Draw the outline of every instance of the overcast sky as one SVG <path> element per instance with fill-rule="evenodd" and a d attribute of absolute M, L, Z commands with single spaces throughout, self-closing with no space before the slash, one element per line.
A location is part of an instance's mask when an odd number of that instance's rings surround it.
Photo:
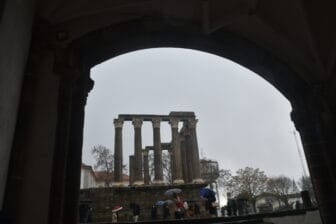
<path fill-rule="evenodd" d="M 92 146 L 100 144 L 114 150 L 114 132 L 113 119 L 117 118 L 118 114 L 167 114 L 171 111 L 194 111 L 199 120 L 197 130 L 200 156 L 218 161 L 221 168 L 234 170 L 248 166 L 262 169 L 269 175 L 286 175 L 292 178 L 299 178 L 303 173 L 298 152 L 293 134 L 294 126 L 290 118 L 291 105 L 287 99 L 269 83 L 253 72 L 229 60 L 210 54 L 198 51 L 172 48 L 158 48 L 138 51 L 119 56 L 94 67 L 91 71 L 91 76 L 95 83 L 93 90 L 89 94 L 86 110 L 83 151 L 83 162 L 90 165 L 95 164 L 90 152 Z M 133 154 L 134 133 L 132 123 L 126 122 L 123 129 L 124 164 L 128 164 L 128 156 Z M 143 126 L 143 146 L 153 145 L 152 124 L 146 121 Z M 166 122 L 161 125 L 161 142 L 169 142 L 171 138 L 170 127 Z"/>

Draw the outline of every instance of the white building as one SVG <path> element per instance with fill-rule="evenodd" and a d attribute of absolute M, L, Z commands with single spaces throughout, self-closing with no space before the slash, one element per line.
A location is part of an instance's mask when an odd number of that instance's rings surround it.
<path fill-rule="evenodd" d="M 95 188 L 96 186 L 96 177 L 94 172 L 91 166 L 87 165 L 82 163 L 81 168 L 81 174 L 80 189 Z"/>
<path fill-rule="evenodd" d="M 83 163 L 82 162 L 81 169 L 81 174 L 80 189 L 94 188 L 103 187 L 107 187 L 112 186 L 114 179 L 114 173 L 112 172 L 106 173 L 106 171 L 93 171 L 92 167 Z M 124 186 L 128 186 L 129 184 L 129 176 L 125 174 L 123 174 L 123 182 Z"/>

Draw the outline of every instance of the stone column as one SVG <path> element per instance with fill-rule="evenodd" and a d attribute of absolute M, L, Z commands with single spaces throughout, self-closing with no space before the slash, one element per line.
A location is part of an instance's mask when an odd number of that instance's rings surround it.
<path fill-rule="evenodd" d="M 181 156 L 178 128 L 178 122 L 180 122 L 176 119 L 171 119 L 170 122 L 171 127 L 172 131 L 172 153 L 171 151 L 173 161 L 172 164 L 173 165 L 172 170 L 173 184 L 183 184 L 184 182 L 182 176 L 182 165 Z"/>
<path fill-rule="evenodd" d="M 188 183 L 188 166 L 186 154 L 186 142 L 185 137 L 180 134 L 179 138 L 180 144 L 181 157 L 182 169 L 183 179 L 185 183 Z"/>
<path fill-rule="evenodd" d="M 135 167 L 134 174 L 134 185 L 142 185 L 144 184 L 143 180 L 142 169 L 142 140 L 141 129 L 143 122 L 143 120 L 141 119 L 133 119 L 132 124 L 134 125 L 134 129 L 135 133 L 134 136 L 135 136 L 134 141 L 134 169 Z"/>
<path fill-rule="evenodd" d="M 82 75 L 73 87 L 72 99 L 71 118 L 70 126 L 69 139 L 66 162 L 65 185 L 64 194 L 63 217 L 63 223 L 77 223 L 79 219 L 78 215 L 79 207 L 79 195 L 81 170 L 83 137 L 84 123 L 84 117 L 86 101 L 89 92 L 93 86 L 93 81 L 89 78 L 88 74 L 82 74 Z M 54 172 L 58 172 L 55 169 Z"/>
<path fill-rule="evenodd" d="M 114 119 L 115 132 L 115 136 L 114 155 L 114 179 L 113 186 L 122 186 L 123 184 L 123 159 L 122 140 L 122 135 L 123 119 Z"/>
<path fill-rule="evenodd" d="M 336 185 L 336 170 L 335 161 L 336 155 L 335 150 L 336 146 L 335 142 L 336 136 L 333 124 L 335 124 L 335 119 L 331 113 L 326 110 L 322 110 L 323 106 L 321 105 L 323 101 L 314 102 L 314 100 L 310 99 L 310 105 L 305 105 L 306 107 L 301 106 L 301 108 L 293 106 L 293 110 L 291 114 L 292 119 L 294 122 L 297 129 L 300 133 L 305 154 L 316 196 L 320 213 L 323 223 L 329 224 L 330 223 L 336 223 L 335 213 L 336 195 L 335 191 Z"/>
<path fill-rule="evenodd" d="M 130 155 L 132 156 L 129 156 L 129 185 L 131 185 L 131 187 L 134 183 L 134 155 Z"/>
<path fill-rule="evenodd" d="M 161 119 L 157 118 L 154 118 L 152 121 L 153 126 L 153 130 L 154 150 L 154 171 L 155 175 L 154 180 L 153 182 L 156 184 L 162 184 L 163 182 L 163 172 L 162 153 L 161 145 L 160 132 L 160 125 Z"/>
<path fill-rule="evenodd" d="M 149 162 L 148 155 L 149 151 L 148 149 L 144 149 L 143 157 L 144 177 L 144 183 L 145 185 L 149 185 L 150 180 L 149 171 Z"/>
<path fill-rule="evenodd" d="M 197 139 L 196 129 L 197 119 L 189 119 L 187 125 L 190 131 L 190 140 L 192 151 L 192 155 L 193 173 L 193 183 L 201 183 L 205 182 L 201 179 L 200 170 L 200 166 L 199 153 Z"/>
<path fill-rule="evenodd" d="M 193 155 L 194 151 L 193 148 L 193 144 L 190 131 L 187 126 L 183 132 L 185 140 L 185 155 L 187 171 L 187 181 L 188 183 L 192 183 L 194 175 L 193 176 L 194 171 L 193 162 Z"/>

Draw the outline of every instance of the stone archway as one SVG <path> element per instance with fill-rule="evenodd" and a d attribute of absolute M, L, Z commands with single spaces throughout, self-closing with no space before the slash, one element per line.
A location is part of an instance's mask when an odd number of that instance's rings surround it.
<path fill-rule="evenodd" d="M 35 53 L 31 53 L 32 62 L 29 64 L 34 68 L 41 69 L 37 73 L 49 72 L 57 75 L 57 81 L 52 83 L 47 77 L 42 80 L 36 97 L 40 97 L 41 93 L 46 93 L 47 100 L 52 100 L 54 108 L 43 112 L 53 112 L 52 118 L 46 126 L 54 132 L 50 145 L 54 149 L 53 154 L 49 159 L 52 164 L 49 168 L 52 173 L 50 180 L 50 186 L 49 200 L 45 200 L 49 210 L 48 219 L 50 223 L 75 223 L 77 219 L 77 212 L 83 126 L 84 110 L 87 95 L 93 84 L 90 78 L 90 68 L 99 63 L 118 55 L 140 49 L 159 47 L 175 47 L 195 49 L 218 55 L 232 60 L 254 71 L 273 85 L 291 102 L 293 109 L 292 118 L 301 134 L 309 167 L 317 193 L 321 212 L 324 223 L 334 223 L 333 211 L 336 200 L 336 193 L 332 192 L 336 188 L 335 177 L 335 170 L 331 160 L 335 157 L 331 149 L 335 146 L 333 138 L 335 137 L 333 118 L 319 87 L 309 85 L 296 73 L 284 63 L 269 52 L 238 35 L 219 30 L 209 35 L 205 35 L 191 27 L 172 26 L 161 21 L 146 18 L 106 28 L 92 32 L 68 45 L 57 44 L 52 47 L 38 46 L 37 59 L 33 57 Z M 25 216 L 29 212 L 24 209 L 29 207 L 26 203 L 17 214 Z M 16 197 L 15 190 L 7 196 L 7 202 Z M 21 105 L 21 111 L 30 111 L 29 105 Z M 37 144 L 28 139 L 23 141 L 32 147 Z M 43 88 L 47 83 L 53 88 L 47 89 Z M 15 137 L 21 142 L 23 137 L 19 135 Z M 43 61 L 44 68 L 42 68 L 39 60 Z M 25 81 L 25 86 L 29 89 L 29 85 Z M 29 192 L 22 190 L 24 194 Z M 29 199 L 18 199 L 24 201 Z"/>
<path fill-rule="evenodd" d="M 184 27 L 181 29 L 162 23 L 156 22 L 154 29 L 149 18 L 131 22 L 97 31 L 86 36 L 74 42 L 74 47 L 78 53 L 81 63 L 88 73 L 88 69 L 95 65 L 113 57 L 136 50 L 157 47 L 176 47 L 194 49 L 211 53 L 230 59 L 252 70 L 261 76 L 269 82 L 276 88 L 291 102 L 293 109 L 292 118 L 301 134 L 310 170 L 318 196 L 320 207 L 322 213 L 329 213 L 328 206 L 324 207 L 322 201 L 326 199 L 324 196 L 326 192 L 319 189 L 327 182 L 333 181 L 333 173 L 330 171 L 332 166 L 331 162 L 327 163 L 321 162 L 321 154 L 316 155 L 316 150 L 320 150 L 321 145 L 316 148 L 311 146 L 315 141 L 320 143 L 325 136 L 321 132 L 316 132 L 322 121 L 319 112 L 316 111 L 316 107 L 320 99 L 314 98 L 314 91 L 317 89 L 313 89 L 290 68 L 270 53 L 245 39 L 231 33 L 218 31 L 209 35 L 204 35 L 193 30 L 189 30 Z M 325 175 L 321 178 L 321 173 L 329 173 L 328 177 Z M 323 157 L 327 162 L 328 158 L 326 152 Z M 323 109 L 322 104 L 317 107 Z M 310 123 L 311 119 L 315 122 Z M 303 124 L 308 122 L 309 125 Z"/>

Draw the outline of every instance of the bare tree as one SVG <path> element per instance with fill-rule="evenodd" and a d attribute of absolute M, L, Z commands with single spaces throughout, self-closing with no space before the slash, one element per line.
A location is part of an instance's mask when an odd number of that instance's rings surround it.
<path fill-rule="evenodd" d="M 164 180 L 169 183 L 172 183 L 172 177 L 171 162 L 171 158 L 170 153 L 166 151 L 162 151 L 162 160 L 163 176 Z M 149 153 L 148 156 L 149 167 L 150 179 L 153 180 L 154 178 L 154 171 L 155 173 L 154 164 L 154 153 Z"/>
<path fill-rule="evenodd" d="M 299 186 L 302 191 L 306 190 L 307 191 L 308 191 L 313 202 L 314 203 L 316 203 L 316 199 L 314 190 L 312 182 L 310 177 L 308 176 L 303 176 L 299 179 L 298 184 Z"/>
<path fill-rule="evenodd" d="M 108 188 L 109 185 L 110 187 L 111 177 L 109 177 L 112 173 L 114 166 L 114 155 L 112 154 L 110 149 L 102 145 L 97 145 L 92 148 L 91 153 L 95 159 L 96 161 L 96 165 L 95 163 L 94 168 L 95 170 L 104 171 L 106 172 L 106 174 L 104 178 L 105 184 Z"/>
<path fill-rule="evenodd" d="M 255 168 L 247 167 L 243 168 L 245 169 L 240 169 L 236 171 L 236 175 L 232 176 L 231 180 L 229 182 L 232 191 L 231 194 L 237 196 L 243 193 L 251 203 L 253 206 L 254 212 L 256 212 L 256 197 L 260 194 L 266 191 L 268 177 L 265 175 L 264 171 L 259 170 L 259 168 L 253 169 Z"/>
<path fill-rule="evenodd" d="M 221 169 L 219 171 L 219 175 L 216 181 L 217 181 L 218 187 L 219 187 L 218 192 L 219 194 L 224 196 L 225 197 L 226 197 L 228 192 L 232 193 L 230 192 L 234 191 L 232 190 L 233 186 L 231 185 L 232 181 L 232 175 L 231 170 Z"/>
<path fill-rule="evenodd" d="M 221 169 L 219 171 L 219 175 L 217 181 L 219 186 L 225 188 L 227 188 L 229 192 L 230 191 L 232 179 L 232 175 L 231 170 Z"/>
<path fill-rule="evenodd" d="M 287 209 L 291 208 L 291 206 L 289 203 L 289 194 L 296 193 L 298 193 L 298 189 L 295 182 L 288 177 L 284 176 L 279 176 L 275 177 L 272 177 L 268 179 L 267 184 L 267 191 L 271 193 L 275 194 L 279 201 L 279 203 L 280 205 L 282 201 Z"/>

